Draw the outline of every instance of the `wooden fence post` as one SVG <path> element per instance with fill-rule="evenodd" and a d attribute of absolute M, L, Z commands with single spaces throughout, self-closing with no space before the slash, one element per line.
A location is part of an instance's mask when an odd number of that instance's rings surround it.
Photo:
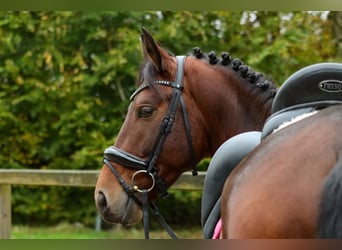
<path fill-rule="evenodd" d="M 10 239 L 11 237 L 11 185 L 9 184 L 0 184 L 0 239 Z"/>

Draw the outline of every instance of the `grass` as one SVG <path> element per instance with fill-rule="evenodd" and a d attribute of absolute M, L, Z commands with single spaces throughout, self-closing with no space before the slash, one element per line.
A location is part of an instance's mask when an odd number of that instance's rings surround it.
<path fill-rule="evenodd" d="M 116 228 L 108 230 L 97 231 L 94 229 L 81 226 L 77 224 L 73 225 L 67 224 L 60 224 L 53 227 L 39 227 L 17 226 L 12 226 L 11 238 L 14 239 L 144 239 L 144 234 L 143 230 L 137 227 L 125 228 L 118 226 Z M 193 228 L 191 229 L 184 229 L 174 230 L 175 234 L 181 239 L 203 239 L 201 228 Z M 167 232 L 163 229 L 158 229 L 150 232 L 150 239 L 171 239 Z"/>

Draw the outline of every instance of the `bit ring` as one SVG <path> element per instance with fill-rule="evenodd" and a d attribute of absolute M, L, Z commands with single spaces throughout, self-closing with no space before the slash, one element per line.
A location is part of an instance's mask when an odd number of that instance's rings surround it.
<path fill-rule="evenodd" d="M 132 187 L 133 190 L 141 193 L 145 190 L 147 190 L 147 192 L 151 191 L 154 188 L 155 184 L 155 179 L 152 173 L 151 173 L 146 170 L 139 170 L 137 171 L 133 174 L 131 179 Z M 151 178 L 152 182 L 151 186 L 147 189 L 140 189 L 134 182 L 134 180 L 138 174 L 145 174 Z"/>

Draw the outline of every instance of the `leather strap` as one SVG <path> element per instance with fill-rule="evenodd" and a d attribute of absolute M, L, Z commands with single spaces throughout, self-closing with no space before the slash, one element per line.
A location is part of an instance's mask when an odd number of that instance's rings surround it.
<path fill-rule="evenodd" d="M 180 99 L 180 103 L 181 103 L 183 117 L 184 125 L 186 132 L 187 140 L 192 160 L 192 166 L 193 170 L 192 171 L 192 175 L 194 176 L 198 175 L 197 169 L 196 166 L 196 156 L 194 151 L 191 133 L 190 124 L 188 118 L 186 107 L 183 97 L 181 95 Z"/>
<path fill-rule="evenodd" d="M 143 219 L 144 231 L 145 239 L 149 239 L 149 219 L 148 202 L 148 192 L 145 188 L 145 190 L 142 190 L 142 205 Z"/>

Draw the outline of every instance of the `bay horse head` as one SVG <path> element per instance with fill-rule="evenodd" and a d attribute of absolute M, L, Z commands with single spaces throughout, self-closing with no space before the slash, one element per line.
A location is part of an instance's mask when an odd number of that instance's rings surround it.
<path fill-rule="evenodd" d="M 95 196 L 96 205 L 102 216 L 106 221 L 126 225 L 136 223 L 142 218 L 141 201 L 141 193 L 147 190 L 149 201 L 155 200 L 158 196 L 167 196 L 167 188 L 171 186 L 183 172 L 193 169 L 193 173 L 196 174 L 196 164 L 205 157 L 212 156 L 218 147 L 227 139 L 239 133 L 252 130 L 260 130 L 264 122 L 270 114 L 272 101 L 275 94 L 275 86 L 261 74 L 254 71 L 238 59 L 234 59 L 227 53 L 223 53 L 220 59 L 213 52 L 206 54 L 196 47 L 192 55 L 184 56 L 173 56 L 158 44 L 147 30 L 142 28 L 141 39 L 144 61 L 140 70 L 137 85 L 137 89 L 132 95 L 126 118 L 119 132 L 114 145 L 105 150 L 105 163 L 101 171 L 96 185 Z"/>

